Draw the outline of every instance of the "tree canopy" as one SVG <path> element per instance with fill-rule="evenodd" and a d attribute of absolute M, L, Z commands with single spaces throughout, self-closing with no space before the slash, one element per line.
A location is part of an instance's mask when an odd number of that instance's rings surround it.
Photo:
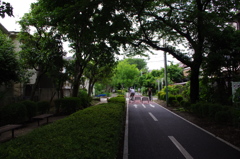
<path fill-rule="evenodd" d="M 125 60 L 119 62 L 115 71 L 115 75 L 113 76 L 113 80 L 112 80 L 114 85 L 121 85 L 123 89 L 125 86 L 125 88 L 132 87 L 136 82 L 140 74 L 140 73 L 136 65 L 132 65 L 130 64 Z"/>
<path fill-rule="evenodd" d="M 13 8 L 10 3 L 6 2 L 2 1 L 4 2 L 0 1 L 0 15 L 3 19 L 4 18 L 6 14 L 11 17 L 12 15 L 13 17 Z"/>
<path fill-rule="evenodd" d="M 0 33 L 0 75 L 1 73 L 0 80 L 0 85 L 12 83 L 10 82 L 16 82 L 20 81 L 21 77 L 21 70 L 19 62 L 17 59 L 16 53 L 14 51 L 14 47 L 13 43 L 7 36 L 1 32 Z"/>
<path fill-rule="evenodd" d="M 213 36 L 213 32 L 221 32 L 223 28 L 227 26 L 227 22 L 232 22 L 239 5 L 239 1 L 233 0 L 225 1 L 195 0 L 197 1 L 187 0 L 178 1 L 180 0 L 161 1 L 152 0 L 148 1 L 130 1 L 122 8 L 131 20 L 135 22 L 135 30 L 130 36 L 135 39 L 133 46 L 145 46 L 145 48 L 151 48 L 167 52 L 183 63 L 191 68 L 190 85 L 190 94 L 191 102 L 194 103 L 199 99 L 199 71 L 203 61 L 203 57 L 209 54 L 208 46 L 208 42 Z M 186 49 L 180 49 L 176 46 L 182 46 Z"/>

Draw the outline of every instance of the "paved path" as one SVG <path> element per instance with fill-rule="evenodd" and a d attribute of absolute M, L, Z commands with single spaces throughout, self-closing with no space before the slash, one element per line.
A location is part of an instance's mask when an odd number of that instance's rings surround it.
<path fill-rule="evenodd" d="M 229 145 L 225 142 L 220 140 L 207 132 L 192 124 L 186 121 L 180 117 L 174 114 L 157 104 L 153 102 L 147 103 L 148 102 L 141 103 L 140 101 L 128 102 L 128 111 L 127 124 L 125 137 L 124 158 L 125 159 L 186 159 L 240 159 L 240 153 L 239 149 Z"/>

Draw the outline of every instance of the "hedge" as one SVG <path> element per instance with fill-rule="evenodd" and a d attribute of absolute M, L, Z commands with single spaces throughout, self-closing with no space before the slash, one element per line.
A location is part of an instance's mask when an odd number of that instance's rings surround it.
<path fill-rule="evenodd" d="M 77 112 L 65 118 L 34 130 L 28 134 L 5 143 L 0 144 L 0 158 L 10 159 L 15 158 L 22 159 L 26 159 L 30 158 L 33 159 L 56 158 L 97 158 L 112 159 L 117 157 L 124 125 L 125 112 L 123 108 L 123 104 L 119 103 L 106 103 L 94 106 L 93 106 Z"/>
<path fill-rule="evenodd" d="M 54 101 L 56 110 L 56 113 L 67 114 L 71 114 L 77 111 L 78 110 L 83 109 L 83 107 L 81 103 L 81 99 L 77 97 L 68 97 L 66 98 L 58 99 Z"/>
<path fill-rule="evenodd" d="M 3 107 L 0 111 L 0 125 L 13 124 L 23 123 L 23 122 L 27 121 L 27 110 L 25 105 L 21 103 L 12 103 L 14 104 L 7 105 Z"/>
<path fill-rule="evenodd" d="M 31 120 L 32 117 L 37 115 L 37 103 L 34 102 L 29 100 L 25 100 L 27 101 L 22 101 L 21 104 L 24 104 L 26 107 L 27 113 L 26 111 L 28 119 Z"/>
<path fill-rule="evenodd" d="M 44 114 L 48 112 L 49 112 L 50 108 L 50 102 L 46 101 L 41 101 L 37 102 L 38 115 L 39 114 Z"/>

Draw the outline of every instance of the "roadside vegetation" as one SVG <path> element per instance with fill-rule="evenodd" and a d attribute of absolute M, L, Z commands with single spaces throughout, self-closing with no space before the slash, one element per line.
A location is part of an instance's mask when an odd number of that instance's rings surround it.
<path fill-rule="evenodd" d="M 28 134 L 5 143 L 0 143 L 0 158 L 10 159 L 13 158 L 25 159 L 30 158 L 34 159 L 45 158 L 104 158 L 108 159 L 117 158 L 119 149 L 121 145 L 122 136 L 125 120 L 125 101 L 124 97 L 114 97 L 106 103 L 90 107 L 76 112 L 65 118 L 53 123 L 34 130 Z"/>

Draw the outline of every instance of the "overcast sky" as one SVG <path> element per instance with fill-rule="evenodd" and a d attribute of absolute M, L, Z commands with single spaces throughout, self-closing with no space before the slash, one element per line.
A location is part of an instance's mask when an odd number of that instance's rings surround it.
<path fill-rule="evenodd" d="M 16 21 L 20 20 L 20 18 L 25 14 L 23 13 L 28 13 L 30 9 L 30 4 L 38 1 L 36 0 L 2 0 L 2 1 L 8 2 L 12 5 L 13 9 L 13 11 L 14 17 L 5 16 L 5 18 L 0 18 L 0 23 L 9 31 L 20 31 L 20 28 L 18 24 L 16 24 Z"/>
<path fill-rule="evenodd" d="M 12 5 L 14 17 L 5 16 L 7 17 L 3 18 L 0 18 L 0 23 L 9 31 L 20 31 L 20 27 L 19 26 L 16 22 L 20 20 L 20 18 L 25 14 L 23 13 L 28 13 L 30 10 L 30 4 L 38 1 L 36 0 L 4 0 L 2 1 L 8 2 Z M 162 51 L 158 51 L 157 50 L 156 55 L 151 55 L 150 58 L 151 56 L 150 60 L 147 60 L 148 67 L 150 70 L 157 69 L 164 67 L 164 58 L 163 53 Z M 172 58 L 173 57 L 169 55 L 167 58 L 168 61 L 174 61 L 174 64 L 178 63 L 177 62 L 177 60 Z"/>

